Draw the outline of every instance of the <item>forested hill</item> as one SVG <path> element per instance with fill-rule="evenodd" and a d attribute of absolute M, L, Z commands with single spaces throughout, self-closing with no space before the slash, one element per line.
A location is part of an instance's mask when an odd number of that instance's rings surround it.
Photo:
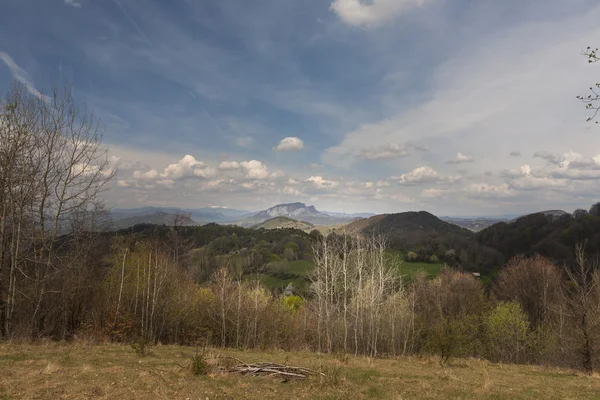
<path fill-rule="evenodd" d="M 539 213 L 522 217 L 510 223 L 498 223 L 487 228 L 477 234 L 478 243 L 483 246 L 494 249 L 503 255 L 505 260 L 509 259 L 518 254 L 528 255 L 539 254 L 550 258 L 560 264 L 569 264 L 573 262 L 575 244 L 585 240 L 588 253 L 592 255 L 600 254 L 600 217 L 587 213 L 575 217 L 569 213 L 556 217 Z"/>
<path fill-rule="evenodd" d="M 359 231 L 369 234 L 373 233 L 377 234 L 381 233 L 389 236 L 392 241 L 407 241 L 415 240 L 420 241 L 419 237 L 432 234 L 437 235 L 454 234 L 467 237 L 475 235 L 473 233 L 454 224 L 443 221 L 434 215 L 425 211 L 409 212 L 377 215 L 366 219 L 357 220 L 347 225 L 349 231 Z"/>
<path fill-rule="evenodd" d="M 572 264 L 574 260 L 574 248 L 578 242 L 587 241 L 587 251 L 590 256 L 600 255 L 600 218 L 597 214 L 597 207 L 593 206 L 590 212 L 579 210 L 574 215 L 566 213 L 559 215 L 553 213 L 543 212 L 528 215 L 509 222 L 501 222 L 475 233 L 446 222 L 427 212 L 411 212 L 379 215 L 366 219 L 355 221 L 347 226 L 347 231 L 387 235 L 390 246 L 406 253 L 411 251 L 415 260 L 426 262 L 432 259 L 441 261 L 451 266 L 469 271 L 475 271 L 493 276 L 508 260 L 517 255 L 528 255 L 540 254 L 553 260 L 557 265 Z"/>

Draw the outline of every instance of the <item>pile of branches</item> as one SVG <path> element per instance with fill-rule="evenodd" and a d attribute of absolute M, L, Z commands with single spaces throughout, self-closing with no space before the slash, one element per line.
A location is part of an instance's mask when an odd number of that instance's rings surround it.
<path fill-rule="evenodd" d="M 308 369 L 307 368 L 280 364 L 268 362 L 258 362 L 249 364 L 243 363 L 229 368 L 229 372 L 238 373 L 245 375 L 266 376 L 279 376 L 287 378 L 304 379 L 311 375 L 317 375 L 326 376 L 323 373 Z"/>

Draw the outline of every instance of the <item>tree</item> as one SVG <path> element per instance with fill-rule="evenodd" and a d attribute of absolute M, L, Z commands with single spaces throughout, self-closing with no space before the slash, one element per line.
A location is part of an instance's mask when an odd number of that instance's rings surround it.
<path fill-rule="evenodd" d="M 52 285 L 61 285 L 64 272 L 79 263 L 84 253 L 76 250 L 81 235 L 89 235 L 90 223 L 81 219 L 91 218 L 93 209 L 100 204 L 99 196 L 115 173 L 101 143 L 102 136 L 95 117 L 75 103 L 70 88 L 53 89 L 50 96 L 31 94 L 23 84 L 15 83 L 0 102 L 0 292 L 3 298 L 0 307 L 4 335 L 10 335 L 16 313 L 23 319 L 21 323 L 29 327 L 33 337 L 42 334 L 51 319 L 51 314 L 62 309 L 56 304 L 62 291 L 51 289 Z"/>
<path fill-rule="evenodd" d="M 562 288 L 562 280 L 560 272 L 548 258 L 537 255 L 529 258 L 518 256 L 510 260 L 500 272 L 494 288 L 495 295 L 502 300 L 517 302 L 535 328 L 544 324 L 550 324 L 554 312 L 558 309 L 563 297 Z"/>
<path fill-rule="evenodd" d="M 600 276 L 597 263 L 587 259 L 585 252 L 585 243 L 578 243 L 575 250 L 576 264 L 574 269 L 567 269 L 569 280 L 566 287 L 568 308 L 573 321 L 571 336 L 578 355 L 578 364 L 587 374 L 592 375 L 594 368 L 594 360 L 596 356 L 596 348 L 595 341 L 600 339 Z"/>
<path fill-rule="evenodd" d="M 591 207 L 589 211 L 589 214 L 595 216 L 600 216 L 600 202 L 598 202 L 591 206 Z"/>
<path fill-rule="evenodd" d="M 526 315 L 517 302 L 500 302 L 485 318 L 486 337 L 488 342 L 491 359 L 503 362 L 518 363 L 524 361 L 524 355 L 530 345 L 530 325 Z"/>
<path fill-rule="evenodd" d="M 594 120 L 600 110 L 600 82 L 598 82 L 588 89 L 592 93 L 587 95 L 580 95 L 576 97 L 585 104 L 586 109 L 591 110 L 593 114 L 587 118 L 587 122 Z M 586 56 L 590 64 L 598 62 L 600 60 L 600 56 L 598 54 L 598 48 L 592 49 L 589 45 L 583 52 L 582 50 L 582 55 Z M 594 123 L 598 124 L 599 120 Z"/>
<path fill-rule="evenodd" d="M 573 213 L 573 217 L 577 219 L 582 218 L 588 215 L 588 211 L 584 209 L 576 209 Z"/>

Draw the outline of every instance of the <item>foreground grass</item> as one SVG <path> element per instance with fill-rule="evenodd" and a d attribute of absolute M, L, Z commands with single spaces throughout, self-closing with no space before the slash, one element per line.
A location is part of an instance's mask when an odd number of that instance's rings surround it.
<path fill-rule="evenodd" d="M 273 377 L 240 376 L 215 369 L 206 376 L 193 376 L 187 366 L 195 350 L 189 347 L 167 346 L 153 346 L 148 357 L 139 357 L 128 345 L 94 345 L 49 343 L 40 345 L 0 344 L 0 399 L 279 399 L 360 399 L 371 398 L 394 399 L 531 399 L 600 399 L 600 378 L 588 377 L 570 371 L 528 366 L 499 365 L 477 360 L 464 360 L 443 368 L 433 359 L 404 358 L 398 359 L 373 359 L 357 357 L 346 358 L 306 353 L 266 352 L 223 350 L 210 350 L 209 357 L 232 356 L 246 362 L 270 361 L 321 370 L 327 374 L 326 378 L 316 377 L 301 381 L 287 381 Z"/>

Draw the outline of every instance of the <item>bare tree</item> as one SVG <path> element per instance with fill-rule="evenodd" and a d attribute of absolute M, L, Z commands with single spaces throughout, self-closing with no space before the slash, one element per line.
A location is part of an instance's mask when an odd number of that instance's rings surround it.
<path fill-rule="evenodd" d="M 600 106 L 598 104 L 600 101 L 600 82 L 596 82 L 593 86 L 589 88 L 590 94 L 586 95 L 578 95 L 577 98 L 585 104 L 586 109 L 591 110 L 592 114 L 587 119 L 588 122 L 594 120 L 598 114 L 600 110 Z M 582 53 L 588 60 L 590 64 L 598 62 L 600 60 L 600 56 L 598 54 L 598 48 L 592 49 L 589 45 Z M 599 120 L 594 123 L 598 124 Z"/>
<path fill-rule="evenodd" d="M 0 285 L 5 301 L 2 305 L 3 335 L 10 336 L 15 310 L 19 310 L 22 316 L 28 314 L 31 333 L 35 336 L 44 329 L 42 322 L 51 306 L 45 303 L 48 296 L 59 292 L 48 287 L 49 281 L 75 265 L 80 253 L 67 250 L 81 232 L 72 229 L 79 225 L 70 223 L 93 209 L 100 194 L 114 174 L 108 160 L 106 151 L 101 144 L 101 136 L 96 119 L 87 111 L 76 106 L 70 88 L 54 89 L 51 96 L 33 96 L 21 84 L 15 83 L 0 104 L 0 193 L 2 219 L 0 225 Z M 17 290 L 17 286 L 23 284 L 23 290 Z"/>
<path fill-rule="evenodd" d="M 600 323 L 600 275 L 598 269 L 598 263 L 587 259 L 585 252 L 585 243 L 578 243 L 575 250 L 576 264 L 574 269 L 566 269 L 569 279 L 566 290 L 568 307 L 574 322 L 573 326 L 574 330 L 572 338 L 575 342 L 575 346 L 579 355 L 579 365 L 586 373 L 592 375 L 594 368 L 594 362 L 596 355 L 596 341 L 599 337 Z"/>

